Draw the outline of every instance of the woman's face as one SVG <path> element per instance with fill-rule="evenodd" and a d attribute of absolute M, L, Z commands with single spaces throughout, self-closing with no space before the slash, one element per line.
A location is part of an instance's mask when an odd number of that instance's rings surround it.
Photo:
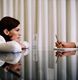
<path fill-rule="evenodd" d="M 20 38 L 21 37 L 20 32 L 20 25 L 18 25 L 18 26 L 9 31 L 8 37 L 9 35 L 11 38 L 11 40 L 16 40 L 17 42 Z"/>

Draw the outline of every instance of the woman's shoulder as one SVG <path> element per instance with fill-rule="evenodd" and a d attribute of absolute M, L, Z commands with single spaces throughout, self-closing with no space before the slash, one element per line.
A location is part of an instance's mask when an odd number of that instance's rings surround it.
<path fill-rule="evenodd" d="M 0 35 L 0 43 L 2 43 L 6 42 L 3 36 Z"/>

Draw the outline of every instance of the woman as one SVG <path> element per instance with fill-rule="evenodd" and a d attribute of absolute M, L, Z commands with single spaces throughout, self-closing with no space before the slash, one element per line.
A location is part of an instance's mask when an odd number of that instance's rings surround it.
<path fill-rule="evenodd" d="M 0 51 L 4 52 L 4 51 L 6 52 L 10 51 L 10 52 L 7 56 L 9 56 L 12 51 L 15 50 L 16 52 L 19 51 L 19 53 L 17 57 L 14 59 L 18 59 L 16 62 L 16 60 L 13 62 L 12 60 L 12 64 L 10 60 L 8 63 L 9 57 L 7 61 L 5 57 L 7 57 L 4 55 L 2 56 L 5 56 L 3 59 L 0 59 L 0 65 L 3 69 L 4 68 L 5 71 L 9 71 L 7 70 L 14 72 L 12 71 L 16 71 L 20 69 L 20 63 L 18 63 L 21 57 L 22 52 L 20 55 L 20 53 L 22 50 L 23 48 L 25 51 L 26 47 L 26 44 L 28 47 L 28 45 L 27 41 L 25 45 L 22 43 L 20 41 L 21 34 L 20 33 L 20 23 L 17 19 L 7 16 L 5 17 L 3 17 L 0 22 Z M 14 58 L 14 56 L 12 57 Z"/>

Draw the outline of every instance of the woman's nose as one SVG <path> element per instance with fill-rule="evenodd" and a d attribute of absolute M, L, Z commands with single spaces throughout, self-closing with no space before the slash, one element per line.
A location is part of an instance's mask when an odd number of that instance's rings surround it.
<path fill-rule="evenodd" d="M 21 34 L 18 35 L 21 36 Z"/>

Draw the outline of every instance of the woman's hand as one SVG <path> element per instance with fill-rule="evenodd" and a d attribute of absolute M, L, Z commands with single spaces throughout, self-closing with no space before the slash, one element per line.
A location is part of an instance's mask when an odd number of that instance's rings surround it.
<path fill-rule="evenodd" d="M 24 43 L 25 42 L 23 42 L 19 39 L 14 40 L 19 43 L 21 47 L 22 50 L 26 49 L 26 47 Z"/>
<path fill-rule="evenodd" d="M 76 48 L 76 46 L 74 42 L 57 42 L 55 43 L 57 48 Z"/>

